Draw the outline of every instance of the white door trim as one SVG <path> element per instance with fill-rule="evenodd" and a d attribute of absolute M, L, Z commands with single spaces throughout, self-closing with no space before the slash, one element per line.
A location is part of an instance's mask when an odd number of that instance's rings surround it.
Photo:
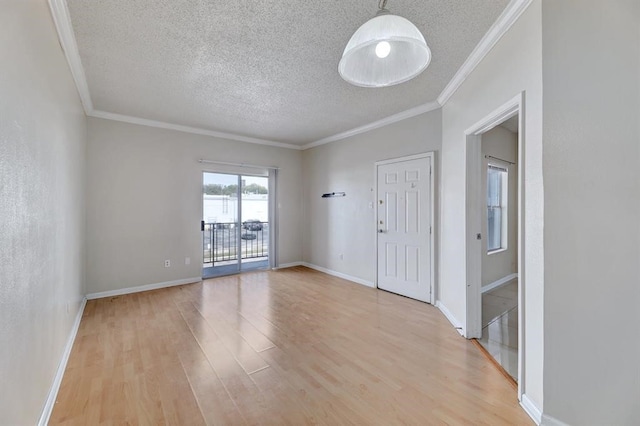
<path fill-rule="evenodd" d="M 425 153 L 412 155 L 398 158 L 394 158 L 385 160 L 382 160 L 375 162 L 376 170 L 377 166 L 395 163 L 407 161 L 424 158 L 431 157 L 433 160 L 433 152 L 428 152 L 430 153 Z"/>
<path fill-rule="evenodd" d="M 378 215 L 377 201 L 378 187 L 378 166 L 424 158 L 430 158 L 430 197 L 429 201 L 430 217 L 430 221 L 429 225 L 430 229 L 429 237 L 430 251 L 430 261 L 431 265 L 430 272 L 430 303 L 433 304 L 435 300 L 435 259 L 434 246 L 435 220 L 434 216 L 435 212 L 434 194 L 435 186 L 434 180 L 435 170 L 435 152 L 430 152 L 419 154 L 396 158 L 377 161 L 374 166 L 375 184 L 373 206 L 375 213 L 374 231 L 375 235 L 375 279 L 374 286 L 378 289 L 378 237 L 377 233 L 379 220 Z"/>
<path fill-rule="evenodd" d="M 477 240 L 476 235 L 482 233 L 481 213 L 483 197 L 481 195 L 481 135 L 512 116 L 518 115 L 518 195 L 518 358 L 518 397 L 520 401 L 525 389 L 524 377 L 525 365 L 525 334 L 526 330 L 525 317 L 525 279 L 526 275 L 524 269 L 525 247 L 524 181 L 525 129 L 525 92 L 522 92 L 501 106 L 470 127 L 465 131 L 467 156 L 466 161 L 466 275 L 466 321 L 464 334 L 466 338 L 481 338 L 481 268 L 482 240 Z"/>

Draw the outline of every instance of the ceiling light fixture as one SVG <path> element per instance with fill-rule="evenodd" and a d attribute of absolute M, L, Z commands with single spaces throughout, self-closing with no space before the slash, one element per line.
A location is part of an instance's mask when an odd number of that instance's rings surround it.
<path fill-rule="evenodd" d="M 338 67 L 339 73 L 344 80 L 354 85 L 364 87 L 385 87 L 405 82 L 419 75 L 429 65 L 431 58 L 431 52 L 422 34 L 415 25 L 405 18 L 391 14 L 386 8 L 387 0 L 380 0 L 379 9 L 375 17 L 363 24 L 353 35 L 347 44 Z"/>

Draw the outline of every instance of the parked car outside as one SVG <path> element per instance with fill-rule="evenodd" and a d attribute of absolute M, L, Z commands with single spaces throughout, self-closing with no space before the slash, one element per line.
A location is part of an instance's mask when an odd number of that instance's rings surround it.
<path fill-rule="evenodd" d="M 249 231 L 259 231 L 263 230 L 263 225 L 259 220 L 253 219 L 255 220 L 249 220 L 245 221 L 242 225 L 243 229 L 245 229 Z"/>

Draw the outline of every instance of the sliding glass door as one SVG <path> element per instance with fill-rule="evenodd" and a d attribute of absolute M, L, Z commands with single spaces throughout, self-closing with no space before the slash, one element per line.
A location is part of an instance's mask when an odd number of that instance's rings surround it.
<path fill-rule="evenodd" d="M 269 183 L 268 177 L 220 173 L 203 172 L 203 212 L 201 225 L 203 248 L 203 278 L 233 274 L 242 271 L 269 267 Z"/>
<path fill-rule="evenodd" d="M 241 270 L 266 269 L 269 265 L 269 208 L 268 177 L 248 176 L 244 175 L 240 176 L 242 187 L 240 195 L 241 216 L 242 220 L 241 227 L 242 231 L 240 236 Z"/>

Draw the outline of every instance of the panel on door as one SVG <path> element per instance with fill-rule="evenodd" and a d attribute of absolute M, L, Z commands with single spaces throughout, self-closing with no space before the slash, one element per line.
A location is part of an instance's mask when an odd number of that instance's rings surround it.
<path fill-rule="evenodd" d="M 377 275 L 379 288 L 426 302 L 431 302 L 431 252 L 432 248 L 431 229 L 431 157 L 420 158 L 377 165 L 378 227 L 378 268 Z"/>

